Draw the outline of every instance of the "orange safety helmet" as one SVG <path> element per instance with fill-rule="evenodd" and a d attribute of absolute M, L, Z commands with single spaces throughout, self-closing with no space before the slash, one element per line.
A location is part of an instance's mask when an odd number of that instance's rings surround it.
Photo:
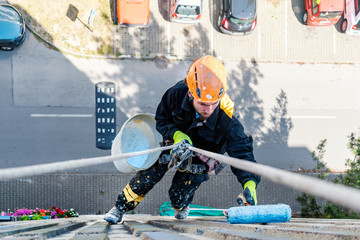
<path fill-rule="evenodd" d="M 225 68 L 221 61 L 210 55 L 207 55 L 193 62 L 188 72 L 187 79 L 187 84 L 190 92 L 193 97 L 201 101 L 206 102 L 214 102 L 220 100 L 225 94 L 227 82 Z"/>

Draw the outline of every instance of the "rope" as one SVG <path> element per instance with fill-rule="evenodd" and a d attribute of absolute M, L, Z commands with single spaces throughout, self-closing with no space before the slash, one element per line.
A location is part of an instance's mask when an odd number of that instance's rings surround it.
<path fill-rule="evenodd" d="M 247 161 L 210 152 L 190 146 L 189 149 L 237 168 L 259 175 L 272 181 L 278 184 L 284 185 L 308 194 L 322 198 L 354 211 L 360 213 L 360 190 L 342 185 L 324 181 L 316 178 L 298 174 L 253 162 Z"/>
<path fill-rule="evenodd" d="M 170 146 L 162 147 L 141 151 L 121 154 L 103 157 L 87 158 L 88 159 L 73 160 L 44 164 L 23 167 L 0 169 L 0 180 L 31 176 L 57 172 L 59 171 L 63 171 L 71 169 L 78 168 L 106 163 L 111 162 L 122 159 L 127 158 L 148 154 L 151 153 L 171 149 L 176 146 L 174 145 Z"/>
<path fill-rule="evenodd" d="M 357 189 L 348 187 L 330 182 L 323 181 L 316 178 L 294 173 L 268 166 L 219 154 L 203 150 L 192 146 L 188 146 L 189 149 L 217 160 L 221 162 L 246 171 L 259 175 L 272 181 L 278 184 L 284 185 L 310 195 L 322 198 L 354 211 L 360 213 L 360 191 Z M 0 180 L 11 179 L 61 171 L 88 166 L 101 164 L 118 160 L 147 154 L 160 151 L 171 149 L 176 146 L 172 145 L 173 146 L 160 147 L 142 151 L 121 154 L 103 157 L 99 157 L 68 161 L 45 164 L 23 167 L 0 169 Z"/>

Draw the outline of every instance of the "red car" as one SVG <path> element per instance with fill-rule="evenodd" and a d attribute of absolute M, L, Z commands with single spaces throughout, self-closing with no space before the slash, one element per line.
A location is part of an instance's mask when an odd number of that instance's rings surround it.
<path fill-rule="evenodd" d="M 150 0 L 117 0 L 117 11 L 118 23 L 120 26 L 129 27 L 148 27 L 150 14 Z"/>
<path fill-rule="evenodd" d="M 305 0 L 305 12 L 303 18 L 304 24 L 311 26 L 329 26 L 337 23 L 341 16 L 344 10 L 344 0 Z"/>

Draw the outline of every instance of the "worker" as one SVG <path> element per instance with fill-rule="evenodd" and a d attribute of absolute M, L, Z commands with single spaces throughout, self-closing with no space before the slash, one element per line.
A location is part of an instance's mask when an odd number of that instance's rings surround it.
<path fill-rule="evenodd" d="M 163 137 L 165 145 L 182 143 L 209 151 L 222 154 L 227 152 L 229 156 L 249 161 L 256 162 L 253 153 L 253 138 L 245 134 L 243 126 L 235 116 L 234 104 L 226 93 L 227 83 L 225 68 L 221 61 L 212 56 L 208 55 L 194 61 L 189 68 L 186 78 L 178 82 L 165 92 L 157 108 L 155 117 L 157 130 Z M 138 171 L 118 196 L 115 206 L 104 216 L 105 220 L 112 224 L 120 222 L 124 213 L 132 210 L 143 200 L 146 195 L 173 165 L 177 166 L 169 192 L 169 196 L 172 206 L 175 210 L 175 219 L 185 219 L 189 213 L 189 205 L 193 199 L 195 192 L 203 182 L 209 179 L 208 173 L 212 171 L 219 172 L 223 166 L 217 161 L 200 154 L 191 153 L 186 155 L 187 159 L 173 162 L 179 152 L 184 153 L 184 149 L 179 147 L 171 150 L 163 151 L 155 164 L 146 170 Z M 240 191 L 245 198 L 246 202 L 252 205 L 257 205 L 256 188 L 260 180 L 260 176 L 231 166 L 231 170 L 235 175 L 243 189 L 227 189 L 233 191 Z M 240 205 L 244 204 L 243 198 L 236 199 Z"/>

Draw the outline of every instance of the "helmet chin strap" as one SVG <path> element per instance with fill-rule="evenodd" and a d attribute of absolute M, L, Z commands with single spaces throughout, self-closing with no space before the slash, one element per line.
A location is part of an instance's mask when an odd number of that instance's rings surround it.
<path fill-rule="evenodd" d="M 189 101 L 192 103 L 193 103 L 194 98 L 190 92 L 189 90 L 188 92 Z M 198 112 L 197 112 L 195 108 L 195 112 L 198 118 L 202 119 L 202 118 Z"/>
<path fill-rule="evenodd" d="M 192 95 L 190 92 L 191 91 L 188 91 L 189 101 L 192 102 L 193 102 L 194 97 Z"/>

